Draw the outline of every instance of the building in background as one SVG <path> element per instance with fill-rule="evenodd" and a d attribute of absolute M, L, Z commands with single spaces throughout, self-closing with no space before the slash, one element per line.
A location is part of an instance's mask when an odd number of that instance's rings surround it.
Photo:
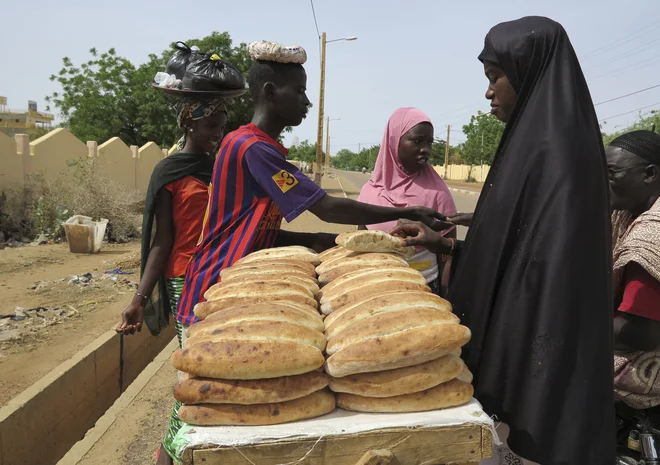
<path fill-rule="evenodd" d="M 45 134 L 51 130 L 54 117 L 52 114 L 38 111 L 37 104 L 35 101 L 28 101 L 28 110 L 12 110 L 7 107 L 7 98 L 0 96 L 0 131 L 12 137 L 17 134 L 29 134 L 31 139 L 35 139 Z"/>

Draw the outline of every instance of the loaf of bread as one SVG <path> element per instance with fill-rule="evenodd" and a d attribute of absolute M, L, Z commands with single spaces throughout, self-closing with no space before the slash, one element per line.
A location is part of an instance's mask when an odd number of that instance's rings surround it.
<path fill-rule="evenodd" d="M 391 335 L 417 327 L 424 326 L 450 324 L 459 325 L 459 318 L 453 313 L 432 308 L 413 308 L 381 313 L 355 323 L 329 340 L 326 351 L 330 355 L 352 344 L 374 338 L 378 338 Z"/>
<path fill-rule="evenodd" d="M 325 286 L 318 294 L 318 299 L 328 298 L 332 298 L 349 290 L 354 286 L 358 286 L 365 282 L 384 277 L 395 278 L 403 278 L 408 279 L 419 284 L 426 284 L 426 280 L 420 272 L 411 268 L 396 266 L 398 267 L 371 268 L 355 271 L 340 277 Z"/>
<path fill-rule="evenodd" d="M 394 277 L 394 273 L 383 273 L 379 278 L 364 279 L 346 286 L 347 290 L 342 293 L 334 292 L 332 297 L 324 296 L 321 300 L 321 304 L 320 309 L 323 314 L 327 315 L 346 307 L 366 300 L 375 296 L 382 295 L 384 290 L 388 292 L 416 291 L 425 292 L 430 292 L 430 288 L 424 283 L 419 283 L 417 278 L 408 276 Z"/>
<path fill-rule="evenodd" d="M 253 341 L 224 339 L 216 342 L 200 342 L 175 351 L 171 357 L 172 365 L 177 369 L 199 377 L 246 380 L 274 378 L 302 374 L 318 369 L 324 364 L 324 358 L 322 352 L 317 348 L 311 345 L 287 340 L 257 340 Z"/>
<path fill-rule="evenodd" d="M 326 345 L 326 339 L 323 333 L 305 326 L 289 322 L 279 321 L 257 320 L 255 321 L 243 321 L 232 324 L 216 327 L 210 331 L 202 333 L 198 332 L 186 340 L 184 347 L 190 347 L 197 343 L 210 341 L 214 342 L 223 340 L 250 341 L 278 340 L 298 342 L 311 345 L 323 351 Z"/>
<path fill-rule="evenodd" d="M 457 377 L 457 379 L 470 384 L 473 382 L 473 375 L 466 365 L 464 369 Z"/>
<path fill-rule="evenodd" d="M 411 246 L 405 246 L 402 238 L 393 236 L 385 232 L 378 230 L 359 230 L 339 234 L 336 239 L 337 244 L 349 250 L 360 252 L 373 252 L 396 253 L 407 259 L 412 258 L 415 254 L 415 247 Z"/>
<path fill-rule="evenodd" d="M 239 274 L 231 275 L 230 277 L 222 279 L 221 283 L 225 283 L 226 284 L 240 282 L 247 283 L 256 281 L 271 282 L 276 281 L 301 285 L 311 292 L 314 296 L 318 295 L 320 289 L 317 280 L 309 276 L 284 270 L 277 270 L 277 273 L 263 273 L 258 271 L 244 272 Z"/>
<path fill-rule="evenodd" d="M 223 282 L 211 286 L 204 295 L 205 300 L 218 300 L 227 297 L 238 297 L 246 295 L 252 295 L 257 292 L 264 293 L 269 293 L 273 291 L 280 293 L 298 294 L 310 298 L 314 297 L 313 293 L 308 289 L 297 283 L 269 279 L 267 280 L 251 280 Z"/>
<path fill-rule="evenodd" d="M 301 325 L 316 331 L 323 331 L 323 322 L 319 314 L 311 307 L 307 310 L 290 306 L 290 305 L 283 302 L 274 302 L 228 308 L 211 314 L 205 319 L 190 326 L 187 330 L 187 336 L 190 337 L 212 333 L 217 329 L 225 326 L 256 321 L 279 321 Z"/>
<path fill-rule="evenodd" d="M 178 414 L 180 419 L 188 424 L 200 426 L 217 426 L 250 425 L 254 426 L 279 424 L 321 416 L 331 412 L 335 409 L 335 396 L 326 390 L 321 390 L 304 397 L 283 402 L 249 405 L 227 404 L 217 404 L 183 405 L 179 410 Z"/>
<path fill-rule="evenodd" d="M 354 256 L 352 255 L 331 260 L 322 264 L 315 270 L 319 276 L 319 283 L 322 285 L 328 284 L 339 277 L 349 273 L 368 268 L 401 267 L 408 267 L 407 261 L 395 254 L 375 253 L 361 253 Z"/>
<path fill-rule="evenodd" d="M 288 290 L 297 292 L 310 298 L 314 298 L 314 294 L 312 290 L 308 285 L 295 281 L 287 281 L 286 280 L 270 277 L 265 279 L 250 279 L 223 281 L 212 286 L 205 292 L 204 297 L 207 301 L 218 300 L 224 297 L 231 296 L 239 296 L 243 293 L 253 291 L 259 289 L 264 289 L 267 293 L 269 289 Z"/>
<path fill-rule="evenodd" d="M 193 310 L 196 316 L 201 319 L 204 319 L 212 313 L 233 307 L 240 306 L 264 303 L 283 302 L 297 306 L 301 308 L 314 308 L 317 304 L 315 299 L 301 293 L 281 288 L 273 288 L 260 292 L 257 288 L 252 290 L 242 292 L 238 295 L 227 296 L 220 298 L 216 298 L 212 301 L 200 303 L 196 304 Z"/>
<path fill-rule="evenodd" d="M 285 247 L 280 247 L 264 249 L 251 253 L 240 259 L 233 264 L 237 265 L 249 263 L 261 263 L 268 260 L 295 260 L 312 263 L 315 267 L 321 263 L 317 253 L 312 249 L 300 246 L 289 246 Z"/>
<path fill-rule="evenodd" d="M 325 388 L 328 384 L 328 376 L 320 371 L 314 371 L 304 374 L 277 378 L 254 380 L 225 380 L 206 378 L 190 378 L 177 383 L 174 392 L 175 399 L 185 404 L 200 404 L 204 403 L 219 404 L 242 404 L 246 405 L 282 402 L 291 400 L 306 396 Z"/>
<path fill-rule="evenodd" d="M 336 246 L 323 252 L 319 254 L 319 258 L 322 263 L 331 259 L 345 256 L 350 254 L 354 252 L 340 246 Z"/>
<path fill-rule="evenodd" d="M 253 262 L 242 264 L 236 264 L 230 267 L 223 269 L 220 273 L 221 280 L 225 280 L 233 275 L 262 270 L 269 270 L 273 269 L 282 270 L 286 272 L 294 272 L 297 274 L 302 273 L 312 278 L 316 277 L 315 267 L 312 263 L 295 260 L 265 260 L 262 262 Z M 267 267 L 263 265 L 267 263 Z"/>
<path fill-rule="evenodd" d="M 344 347 L 330 356 L 325 363 L 326 372 L 334 377 L 343 377 L 353 374 L 388 370 L 416 365 L 439 358 L 466 344 L 470 338 L 470 331 L 467 327 L 457 324 L 437 323 L 422 326 L 418 326 L 378 337 L 374 337 L 354 342 Z"/>
<path fill-rule="evenodd" d="M 337 406 L 345 410 L 360 412 L 386 413 L 416 412 L 455 407 L 468 403 L 472 398 L 474 391 L 472 385 L 456 379 L 440 384 L 424 391 L 392 397 L 366 397 L 343 393 L 337 394 Z"/>
<path fill-rule="evenodd" d="M 419 365 L 392 370 L 377 372 L 356 374 L 341 378 L 330 378 L 330 387 L 333 391 L 369 397 L 390 397 L 414 393 L 428 389 L 456 378 L 466 369 L 462 360 L 455 354 L 450 354 Z"/>
<path fill-rule="evenodd" d="M 376 314 L 405 309 L 420 308 L 433 308 L 451 312 L 452 308 L 450 303 L 434 294 L 427 292 L 412 291 L 406 292 L 387 292 L 385 289 L 383 294 L 343 308 L 342 309 L 327 316 L 325 320 L 326 335 L 330 339 L 353 324 L 370 317 Z"/>

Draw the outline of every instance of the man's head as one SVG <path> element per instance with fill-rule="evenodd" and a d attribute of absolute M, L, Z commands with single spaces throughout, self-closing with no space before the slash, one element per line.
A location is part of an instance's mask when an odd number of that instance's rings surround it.
<path fill-rule="evenodd" d="M 251 69 L 248 76 L 248 83 L 252 94 L 252 98 L 257 109 L 262 109 L 285 126 L 298 126 L 306 116 L 310 103 L 306 93 L 307 76 L 302 65 L 295 63 L 281 63 L 270 61 L 256 60 Z"/>
<path fill-rule="evenodd" d="M 660 136 L 650 131 L 641 130 L 627 133 L 613 140 L 606 150 L 611 197 L 610 198 L 611 207 L 616 210 L 626 210 L 638 215 L 650 208 L 650 203 L 660 196 Z"/>

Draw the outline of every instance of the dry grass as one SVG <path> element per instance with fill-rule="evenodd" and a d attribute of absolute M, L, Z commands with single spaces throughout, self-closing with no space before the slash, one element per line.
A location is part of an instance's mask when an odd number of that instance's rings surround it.
<path fill-rule="evenodd" d="M 86 159 L 78 159 L 69 164 L 67 175 L 56 181 L 50 181 L 38 174 L 29 176 L 26 180 L 24 188 L 4 192 L 0 198 L 0 231 L 7 236 L 34 238 L 42 233 L 52 238 L 63 237 L 63 223 L 67 218 L 78 214 L 91 217 L 95 220 L 102 218 L 110 220 L 108 227 L 113 239 L 132 236 L 138 234 L 140 223 L 140 214 L 136 207 L 144 197 L 136 191 L 128 191 L 120 184 L 95 173 L 93 162 Z"/>

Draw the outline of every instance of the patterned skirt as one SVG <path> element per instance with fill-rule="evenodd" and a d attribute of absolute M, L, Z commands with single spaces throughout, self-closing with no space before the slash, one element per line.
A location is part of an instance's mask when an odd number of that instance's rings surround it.
<path fill-rule="evenodd" d="M 182 348 L 183 344 L 184 336 L 183 332 L 185 328 L 180 322 L 176 320 L 176 314 L 177 304 L 181 295 L 185 279 L 184 277 L 166 278 L 166 283 L 167 291 L 170 303 L 170 307 L 180 348 Z M 162 443 L 165 450 L 172 459 L 177 463 L 176 452 L 173 443 L 175 437 L 182 425 L 182 421 L 178 417 L 178 411 L 181 405 L 180 401 L 175 401 L 170 418 L 169 426 Z"/>

